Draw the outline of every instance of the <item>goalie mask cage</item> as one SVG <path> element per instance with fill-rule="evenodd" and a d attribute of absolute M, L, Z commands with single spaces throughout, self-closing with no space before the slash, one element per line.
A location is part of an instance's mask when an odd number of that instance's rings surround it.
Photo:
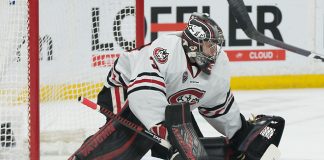
<path fill-rule="evenodd" d="M 29 159 L 33 160 L 44 159 L 66 159 L 81 145 L 85 138 L 94 133 L 105 123 L 105 117 L 84 107 L 77 102 L 77 96 L 83 96 L 95 100 L 97 94 L 101 89 L 111 66 L 116 58 L 126 50 L 143 45 L 144 41 L 144 0 L 124 0 L 120 1 L 104 0 L 41 0 L 0 0 L 0 124 L 1 128 L 0 137 L 0 160 L 6 160 Z"/>

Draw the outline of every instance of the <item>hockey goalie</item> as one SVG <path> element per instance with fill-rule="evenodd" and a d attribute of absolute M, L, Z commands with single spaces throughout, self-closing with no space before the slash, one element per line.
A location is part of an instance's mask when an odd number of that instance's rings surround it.
<path fill-rule="evenodd" d="M 80 148 L 70 157 L 71 160 L 96 159 L 133 160 L 140 159 L 151 149 L 151 156 L 163 159 L 218 160 L 237 159 L 241 160 L 278 159 L 278 153 L 276 149 L 279 144 L 284 127 L 284 119 L 277 116 L 258 115 L 247 121 L 241 113 L 230 89 L 229 61 L 222 48 L 224 38 L 222 30 L 208 14 L 198 13 L 192 13 L 185 30 L 178 33 L 162 36 L 149 44 L 121 55 L 115 62 L 108 75 L 105 83 L 97 98 L 97 104 L 101 107 L 100 111 L 107 110 L 132 123 L 132 125 L 124 125 L 112 118 L 107 117 L 107 123 L 101 127 L 97 133 L 87 138 Z M 207 138 L 203 136 L 191 112 L 193 109 L 198 109 L 200 114 L 204 117 L 211 126 L 224 136 Z M 133 125 L 142 127 L 153 135 L 170 142 L 171 147 L 165 147 L 130 129 Z"/>

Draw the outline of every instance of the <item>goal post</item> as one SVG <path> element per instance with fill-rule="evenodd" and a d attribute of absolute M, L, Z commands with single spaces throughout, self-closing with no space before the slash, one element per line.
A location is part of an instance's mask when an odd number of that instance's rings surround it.
<path fill-rule="evenodd" d="M 0 160 L 4 159 L 8 160 L 25 159 L 35 160 L 44 159 L 66 159 L 81 145 L 85 138 L 94 133 L 105 123 L 105 118 L 99 113 L 95 113 L 82 107 L 77 101 L 77 97 L 84 96 L 95 101 L 98 94 L 114 61 L 124 52 L 144 44 L 145 25 L 144 18 L 144 0 L 125 0 L 121 1 L 103 0 L 41 0 L 0 0 L 0 127 Z"/>
<path fill-rule="evenodd" d="M 139 8 L 135 10 L 135 14 L 137 18 L 136 19 L 135 24 L 136 22 L 136 47 L 140 47 L 140 46 L 144 45 L 145 39 L 145 25 L 144 10 L 144 0 L 136 0 L 136 8 Z"/>
<path fill-rule="evenodd" d="M 40 153 L 39 128 L 40 124 L 39 119 L 39 80 L 39 27 L 39 0 L 28 0 L 28 39 L 29 45 L 28 49 L 29 65 L 29 78 L 28 82 L 29 88 L 29 130 L 29 149 L 30 153 L 29 154 L 30 160 L 40 160 Z"/>

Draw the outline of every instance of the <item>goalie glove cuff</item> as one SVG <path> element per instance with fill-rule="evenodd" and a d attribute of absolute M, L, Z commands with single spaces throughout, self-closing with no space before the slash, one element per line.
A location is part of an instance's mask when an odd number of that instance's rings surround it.
<path fill-rule="evenodd" d="M 246 136 L 247 138 L 247 136 L 252 129 L 253 128 L 252 124 L 246 121 L 245 117 L 241 114 L 240 113 L 242 123 L 242 127 L 238 130 L 230 140 L 230 144 L 231 146 L 234 150 L 238 150 L 239 147 L 241 142 L 243 141 Z"/>

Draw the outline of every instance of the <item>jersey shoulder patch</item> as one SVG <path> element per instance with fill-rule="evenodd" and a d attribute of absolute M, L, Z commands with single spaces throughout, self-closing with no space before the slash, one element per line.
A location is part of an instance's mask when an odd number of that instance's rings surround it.
<path fill-rule="evenodd" d="M 176 54 L 172 52 L 178 52 L 178 48 L 181 47 L 182 49 L 181 42 L 181 38 L 177 37 L 179 36 L 171 35 L 163 35 L 151 43 L 151 55 L 157 63 L 161 64 L 165 64 L 169 61 L 172 54 Z"/>
<path fill-rule="evenodd" d="M 170 53 L 167 51 L 168 50 L 161 47 L 157 47 L 153 49 L 153 56 L 155 60 L 156 61 L 161 64 L 163 64 L 167 62 L 168 61 L 168 57 Z"/>

